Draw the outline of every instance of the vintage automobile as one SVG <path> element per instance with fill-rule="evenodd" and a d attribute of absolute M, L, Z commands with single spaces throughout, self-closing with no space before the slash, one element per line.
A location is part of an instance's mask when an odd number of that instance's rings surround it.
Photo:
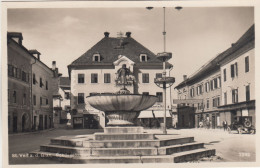
<path fill-rule="evenodd" d="M 252 117 L 250 116 L 241 116 L 237 118 L 239 120 L 235 120 L 232 124 L 228 126 L 227 131 L 230 133 L 234 132 L 232 131 L 236 131 L 239 133 L 237 134 L 247 133 L 254 134 L 256 132 L 255 128 L 252 124 Z"/>

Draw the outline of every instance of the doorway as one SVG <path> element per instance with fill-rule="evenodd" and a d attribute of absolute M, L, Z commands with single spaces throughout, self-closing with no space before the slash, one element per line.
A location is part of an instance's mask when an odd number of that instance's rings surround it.
<path fill-rule="evenodd" d="M 39 130 L 43 130 L 43 115 L 40 115 L 39 118 Z"/>
<path fill-rule="evenodd" d="M 26 120 L 25 113 L 22 117 L 22 132 L 24 132 L 26 128 Z"/>
<path fill-rule="evenodd" d="M 17 132 L 17 116 L 14 116 L 13 119 L 13 132 Z"/>

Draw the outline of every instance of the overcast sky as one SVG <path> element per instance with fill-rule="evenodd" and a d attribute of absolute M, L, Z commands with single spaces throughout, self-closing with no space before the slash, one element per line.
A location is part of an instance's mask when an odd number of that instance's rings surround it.
<path fill-rule="evenodd" d="M 142 8 L 82 8 L 80 9 L 8 9 L 8 31 L 22 32 L 24 37 L 23 44 L 28 49 L 37 49 L 41 54 L 41 60 L 51 67 L 51 62 L 55 60 L 60 71 L 64 76 L 68 76 L 67 65 L 79 57 L 104 37 L 104 31 L 110 32 L 110 36 L 117 37 L 117 32 L 121 31 L 125 34 L 126 30 L 132 32 L 132 37 L 149 49 L 155 53 L 163 51 L 163 38 L 162 34 L 163 28 L 163 8 L 156 8 L 149 10 Z M 254 22 L 254 8 L 250 7 L 205 7 L 201 8 L 197 7 L 186 7 L 179 11 L 172 8 L 166 8 L 166 27 L 167 37 L 166 50 L 173 53 L 173 57 L 169 62 L 175 66 L 171 73 L 176 78 L 176 82 L 174 86 L 183 81 L 183 74 L 190 75 L 211 59 L 228 48 L 242 36 Z"/>

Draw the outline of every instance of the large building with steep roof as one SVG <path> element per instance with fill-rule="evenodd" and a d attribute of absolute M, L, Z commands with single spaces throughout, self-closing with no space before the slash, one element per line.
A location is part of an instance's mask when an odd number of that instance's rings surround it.
<path fill-rule="evenodd" d="M 159 101 L 155 105 L 158 109 L 162 108 L 162 89 L 158 87 L 154 84 L 154 78 L 161 76 L 163 65 L 161 61 L 157 59 L 155 54 L 131 37 L 131 33 L 127 32 L 125 37 L 109 37 L 109 33 L 105 32 L 103 38 L 85 53 L 68 66 L 69 74 L 71 81 L 71 99 L 72 121 L 74 128 L 96 128 L 105 127 L 105 113 L 91 107 L 85 100 L 87 96 L 98 93 L 114 93 L 120 90 L 122 87 L 119 80 L 117 80 L 118 75 L 118 70 L 125 64 L 130 70 L 130 74 L 126 88 L 133 94 L 143 94 L 158 95 Z M 168 90 L 167 95 L 167 109 L 171 108 L 170 94 Z M 172 66 L 168 64 L 166 65 L 168 74 Z M 145 118 L 150 116 L 142 115 Z M 149 113 L 152 115 L 152 109 Z"/>

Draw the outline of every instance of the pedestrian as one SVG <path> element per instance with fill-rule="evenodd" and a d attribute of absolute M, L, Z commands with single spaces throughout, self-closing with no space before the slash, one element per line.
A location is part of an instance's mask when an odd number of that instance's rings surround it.
<path fill-rule="evenodd" d="M 223 121 L 223 126 L 225 132 L 227 129 L 227 121 L 225 121 L 227 120 Z"/>

